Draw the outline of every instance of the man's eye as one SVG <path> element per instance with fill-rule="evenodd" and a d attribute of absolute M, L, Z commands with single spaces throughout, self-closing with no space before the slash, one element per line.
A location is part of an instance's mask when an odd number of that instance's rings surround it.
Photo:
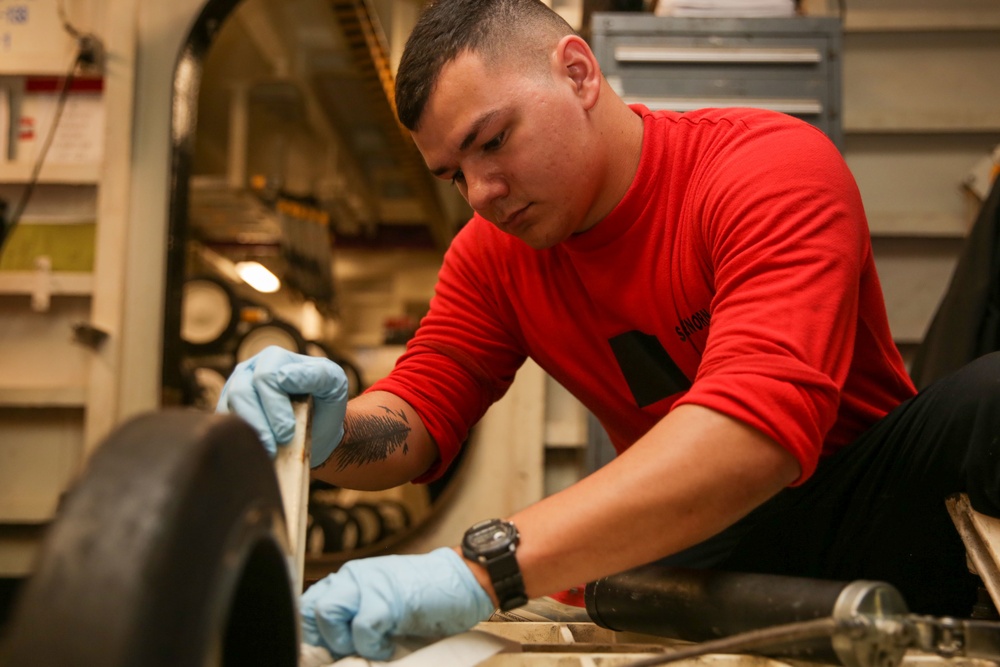
<path fill-rule="evenodd" d="M 497 149 L 501 146 L 505 137 L 505 133 L 502 132 L 483 145 L 483 149 L 488 151 Z"/>
<path fill-rule="evenodd" d="M 456 185 L 464 182 L 464 173 L 460 170 L 456 170 L 453 175 L 451 179 L 452 185 Z"/>

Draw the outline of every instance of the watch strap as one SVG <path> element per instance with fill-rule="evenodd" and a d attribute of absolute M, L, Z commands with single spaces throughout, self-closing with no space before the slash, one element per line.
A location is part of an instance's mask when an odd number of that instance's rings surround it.
<path fill-rule="evenodd" d="M 514 549 L 486 561 L 484 565 L 488 572 L 501 610 L 506 611 L 522 606 L 528 602 L 522 576 L 516 558 Z"/>

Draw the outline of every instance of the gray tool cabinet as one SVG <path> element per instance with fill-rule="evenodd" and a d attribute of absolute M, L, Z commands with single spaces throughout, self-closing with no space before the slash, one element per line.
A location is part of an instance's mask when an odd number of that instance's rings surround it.
<path fill-rule="evenodd" d="M 681 112 L 700 108 L 744 106 L 766 108 L 794 115 L 821 128 L 843 150 L 841 118 L 841 21 L 834 17 L 736 18 L 661 17 L 635 13 L 594 13 L 592 23 L 591 45 L 611 86 L 629 103 L 643 103 L 653 110 L 669 109 Z"/>

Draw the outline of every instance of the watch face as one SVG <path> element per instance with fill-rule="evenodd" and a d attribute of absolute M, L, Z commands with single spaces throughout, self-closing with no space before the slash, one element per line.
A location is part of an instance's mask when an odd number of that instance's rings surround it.
<path fill-rule="evenodd" d="M 495 550 L 507 550 L 516 538 L 516 530 L 513 525 L 507 522 L 495 521 L 490 521 L 479 527 L 474 527 L 465 535 L 465 546 L 480 554 L 487 554 Z"/>
<path fill-rule="evenodd" d="M 506 531 L 499 529 L 490 529 L 469 536 L 469 545 L 478 551 L 488 551 L 509 541 L 509 537 Z"/>

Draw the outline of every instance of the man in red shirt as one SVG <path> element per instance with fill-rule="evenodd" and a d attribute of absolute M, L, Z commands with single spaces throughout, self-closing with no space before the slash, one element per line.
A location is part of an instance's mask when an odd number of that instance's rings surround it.
<path fill-rule="evenodd" d="M 254 424 L 269 450 L 290 439 L 294 423 L 286 394 L 315 395 L 313 435 L 315 476 L 341 486 L 372 489 L 434 479 L 451 463 L 470 426 L 507 390 L 524 358 L 531 357 L 579 398 L 602 422 L 621 456 L 573 486 L 510 517 L 471 527 L 461 548 L 354 561 L 305 592 L 302 608 L 306 640 L 340 654 L 387 658 L 395 636 L 445 634 L 464 630 L 501 608 L 659 559 L 675 564 L 842 579 L 883 579 L 898 586 L 916 612 L 961 614 L 970 609 L 975 586 L 942 499 L 966 490 L 979 510 L 1000 514 L 992 460 L 1000 410 L 985 408 L 984 396 L 996 395 L 997 359 L 989 357 L 915 396 L 890 334 L 859 193 L 839 153 L 818 130 L 800 121 L 762 110 L 710 110 L 681 114 L 628 106 L 610 89 L 587 43 L 537 0 L 440 0 L 428 6 L 408 42 L 397 77 L 398 111 L 434 176 L 452 181 L 476 212 L 448 250 L 429 313 L 392 373 L 347 405 L 344 374 L 330 363 L 272 349 L 237 367 L 219 403 Z"/>

